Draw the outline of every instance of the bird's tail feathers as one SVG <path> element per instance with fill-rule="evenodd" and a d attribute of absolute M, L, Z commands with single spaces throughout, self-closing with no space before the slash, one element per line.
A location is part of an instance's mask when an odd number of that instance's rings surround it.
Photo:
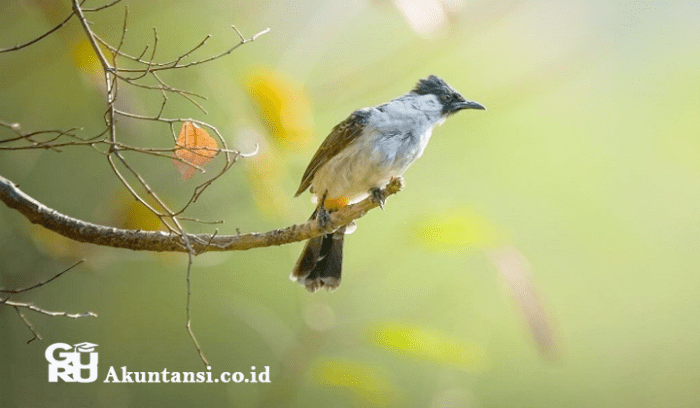
<path fill-rule="evenodd" d="M 313 238 L 308 240 L 289 278 L 303 285 L 312 293 L 320 288 L 325 288 L 329 290 L 335 290 L 340 283 L 342 268 L 343 247 L 345 231 L 345 227 L 343 227 L 332 233 Z"/>

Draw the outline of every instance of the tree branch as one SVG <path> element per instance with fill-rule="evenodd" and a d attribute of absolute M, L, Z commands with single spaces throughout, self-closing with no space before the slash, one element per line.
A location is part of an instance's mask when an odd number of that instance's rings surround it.
<path fill-rule="evenodd" d="M 58 30 L 68 23 L 70 19 L 74 16 L 75 12 L 73 11 L 60 23 L 52 28 L 46 32 L 31 40 L 22 44 L 17 44 L 12 47 L 4 48 L 0 49 L 0 53 L 15 51 L 29 46 L 34 44 Z M 107 8 L 122 0 L 117 0 L 110 4 L 106 5 L 99 8 L 100 9 Z M 81 5 L 86 1 L 84 0 L 80 3 Z M 96 9 L 92 11 L 96 11 Z"/>
<path fill-rule="evenodd" d="M 49 283 L 58 278 L 80 264 L 84 262 L 84 260 L 79 260 L 79 261 L 48 279 L 40 282 L 31 286 L 25 288 L 13 289 L 1 289 L 0 287 L 0 292 L 5 293 L 17 294 L 20 293 L 30 291 L 37 288 L 45 285 Z"/>
<path fill-rule="evenodd" d="M 35 312 L 49 316 L 54 317 L 59 317 L 57 316 L 65 317 L 73 319 L 78 319 L 84 317 L 97 317 L 97 314 L 89 311 L 82 313 L 70 313 L 62 311 L 53 311 L 42 308 L 36 306 L 32 303 L 24 302 L 18 302 L 10 300 L 6 298 L 0 301 L 0 305 L 12 306 L 16 308 L 26 308 Z M 26 324 L 28 322 L 21 313 L 20 315 Z M 34 332 L 33 328 L 29 325 L 31 330 Z"/>
<path fill-rule="evenodd" d="M 180 235 L 158 231 L 129 230 L 95 224 L 70 217 L 48 207 L 29 196 L 8 179 L 0 176 L 0 199 L 9 207 L 17 210 L 31 222 L 76 241 L 111 247 L 160 252 L 189 252 L 187 242 Z M 308 222 L 262 233 L 254 233 L 231 235 L 203 234 L 186 234 L 186 238 L 195 254 L 213 251 L 231 251 L 282 245 L 305 240 L 319 236 L 330 231 L 321 226 L 316 219 Z M 331 214 L 331 230 L 343 226 L 364 215 L 370 210 L 379 205 L 369 197 L 361 201 Z M 403 186 L 403 179 L 395 178 L 385 187 L 384 192 L 387 197 L 400 191 Z"/>
<path fill-rule="evenodd" d="M 207 99 L 192 92 L 170 86 L 156 72 L 190 67 L 207 63 L 230 54 L 239 47 L 267 33 L 269 28 L 247 38 L 233 25 L 240 41 L 221 53 L 190 62 L 182 62 L 207 43 L 209 35 L 197 45 L 171 61 L 161 63 L 155 61 L 158 39 L 157 29 L 153 28 L 153 43 L 149 59 L 143 59 L 149 47 L 145 47 L 138 57 L 123 52 L 127 31 L 128 6 L 124 11 L 124 19 L 118 45 L 114 47 L 96 35 L 85 15 L 89 12 L 98 12 L 117 4 L 121 0 L 113 0 L 101 6 L 90 8 L 82 8 L 86 0 L 71 0 L 72 11 L 63 22 L 30 42 L 0 51 L 5 52 L 18 50 L 37 42 L 63 27 L 74 17 L 78 20 L 101 66 L 104 76 L 107 109 L 104 115 L 106 129 L 95 137 L 84 139 L 75 135 L 76 128 L 65 131 L 50 130 L 28 133 L 21 132 L 19 124 L 0 122 L 0 127 L 11 129 L 15 136 L 0 140 L 0 150 L 50 149 L 56 151 L 68 146 L 89 146 L 106 157 L 111 169 L 130 194 L 159 219 L 168 231 L 127 230 L 89 223 L 62 214 L 42 204 L 20 190 L 14 183 L 0 176 L 0 200 L 10 207 L 16 209 L 32 222 L 76 241 L 135 250 L 187 252 L 188 256 L 187 271 L 187 289 L 186 328 L 203 362 L 208 363 L 191 327 L 191 268 L 194 256 L 207 251 L 239 250 L 294 242 L 324 233 L 320 226 L 309 223 L 261 234 L 218 236 L 218 230 L 213 234 L 188 234 L 181 224 L 181 220 L 198 221 L 181 215 L 209 186 L 223 175 L 242 157 L 249 156 L 228 148 L 226 140 L 216 127 L 201 121 L 163 118 L 169 93 L 178 94 L 206 114 L 206 109 L 192 97 Z M 222 148 L 205 147 L 202 156 L 209 158 L 221 153 L 225 162 L 218 172 L 195 188 L 189 200 L 181 209 L 174 212 L 121 152 L 132 151 L 176 160 L 203 172 L 203 168 L 180 158 L 178 154 L 183 148 L 194 155 L 200 147 L 181 146 L 175 133 L 174 124 L 190 122 L 212 130 Z M 169 149 L 127 146 L 118 141 L 117 116 L 135 120 L 147 120 L 166 123 L 176 146 Z M 162 100 L 157 116 L 146 116 L 116 110 L 120 82 L 143 89 L 161 92 Z M 41 338 L 19 308 L 25 308 L 51 316 L 64 316 L 73 318 L 96 315 L 89 312 L 82 315 L 48 311 L 32 304 L 10 301 L 9 296 L 0 300 L 0 306 L 6 305 L 13 306 L 34 336 L 32 340 Z M 24 292 L 51 282 L 68 270 L 29 288 L 0 291 L 11 294 Z M 362 209 L 356 215 L 331 225 L 339 227 L 362 215 L 376 204 Z M 123 61 L 128 65 L 141 64 L 140 68 L 119 68 L 118 61 Z"/>

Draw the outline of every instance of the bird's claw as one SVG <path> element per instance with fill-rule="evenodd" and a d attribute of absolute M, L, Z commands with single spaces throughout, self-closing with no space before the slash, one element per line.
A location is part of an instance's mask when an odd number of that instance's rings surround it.
<path fill-rule="evenodd" d="M 381 188 L 375 187 L 370 190 L 370 196 L 372 200 L 373 201 L 378 204 L 381 209 L 384 210 L 384 206 L 386 201 L 387 196 L 385 191 Z"/>
<path fill-rule="evenodd" d="M 325 207 L 321 206 L 317 210 L 316 218 L 319 224 L 325 231 L 329 233 L 334 231 L 335 229 L 332 224 L 330 214 Z"/>

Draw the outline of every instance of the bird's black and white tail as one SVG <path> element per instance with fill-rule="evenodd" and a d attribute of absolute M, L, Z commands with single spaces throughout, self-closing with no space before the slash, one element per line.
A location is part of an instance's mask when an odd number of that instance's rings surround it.
<path fill-rule="evenodd" d="M 290 276 L 291 279 L 305 286 L 309 291 L 313 292 L 321 288 L 325 288 L 329 290 L 335 290 L 340 283 L 342 267 L 343 248 L 345 232 L 345 226 L 332 233 L 327 234 L 308 240 Z M 314 218 L 317 212 L 311 217 Z"/>

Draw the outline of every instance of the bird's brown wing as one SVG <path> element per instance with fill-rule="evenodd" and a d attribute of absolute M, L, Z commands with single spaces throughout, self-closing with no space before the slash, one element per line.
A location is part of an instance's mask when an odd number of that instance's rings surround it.
<path fill-rule="evenodd" d="M 304 192 L 311 184 L 317 170 L 357 138 L 363 130 L 368 121 L 369 113 L 369 108 L 364 108 L 354 112 L 346 119 L 334 127 L 317 151 L 305 171 L 295 197 Z"/>

